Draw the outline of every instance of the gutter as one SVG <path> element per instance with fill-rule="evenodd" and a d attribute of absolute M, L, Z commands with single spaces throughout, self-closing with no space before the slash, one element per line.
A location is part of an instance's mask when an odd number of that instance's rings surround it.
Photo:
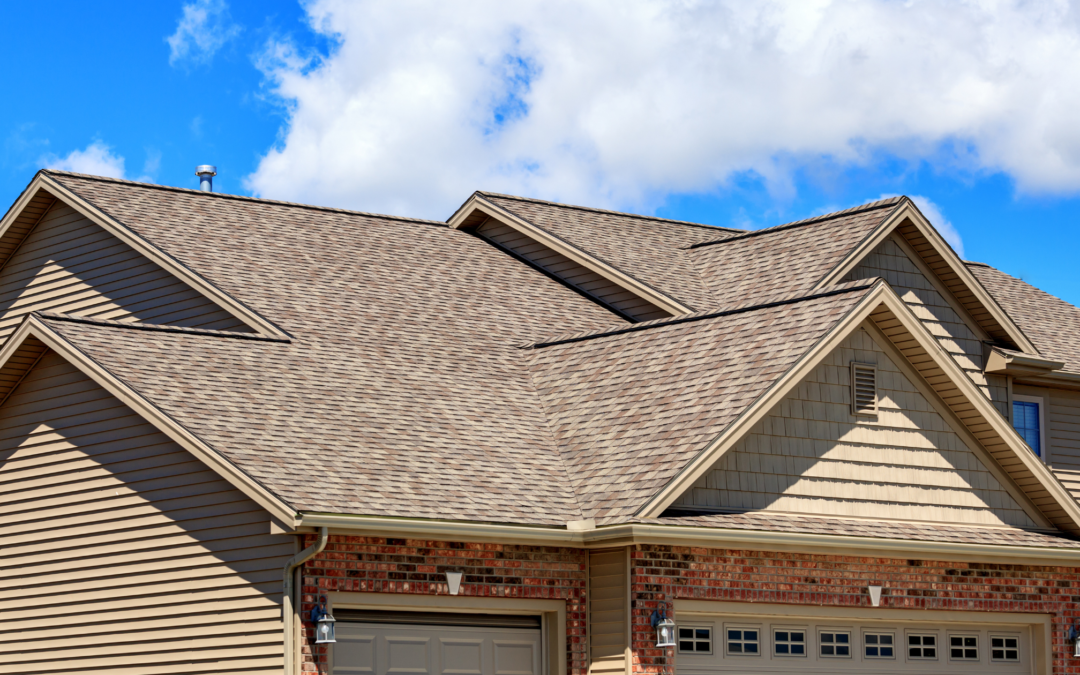
<path fill-rule="evenodd" d="M 722 548 L 742 548 L 879 557 L 909 558 L 916 554 L 928 559 L 940 560 L 1001 562 L 1008 561 L 1019 564 L 1057 564 L 1080 568 L 1080 548 L 1066 548 L 907 540 L 854 536 L 750 530 L 640 523 L 611 525 L 586 529 L 558 526 L 541 527 L 308 513 L 300 516 L 300 527 L 318 527 L 349 535 L 387 536 L 430 539 L 434 538 L 511 543 L 527 543 L 578 548 L 599 548 L 637 544 L 652 544 Z"/>
<path fill-rule="evenodd" d="M 295 569 L 323 551 L 328 541 L 329 533 L 329 528 L 325 526 L 320 528 L 318 541 L 295 555 L 287 561 L 283 569 L 283 592 L 284 668 L 283 675 L 294 675 L 298 672 L 296 668 L 295 629 L 293 624 L 296 614 L 293 582 Z"/>

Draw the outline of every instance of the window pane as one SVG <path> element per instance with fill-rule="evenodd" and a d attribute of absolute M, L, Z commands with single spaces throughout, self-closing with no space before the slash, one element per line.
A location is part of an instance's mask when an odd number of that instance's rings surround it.
<path fill-rule="evenodd" d="M 710 633 L 709 629 L 696 629 L 696 637 L 701 640 L 708 640 L 710 637 Z"/>
<path fill-rule="evenodd" d="M 710 643 L 705 641 L 698 641 L 695 648 L 699 652 L 706 652 L 710 651 Z"/>
<path fill-rule="evenodd" d="M 690 628 L 683 628 L 679 627 L 679 638 L 692 638 L 693 636 L 694 629 Z"/>
<path fill-rule="evenodd" d="M 1025 441 L 1037 455 L 1041 455 L 1039 417 L 1039 404 L 1034 402 L 1014 401 L 1013 408 L 1014 427 Z"/>

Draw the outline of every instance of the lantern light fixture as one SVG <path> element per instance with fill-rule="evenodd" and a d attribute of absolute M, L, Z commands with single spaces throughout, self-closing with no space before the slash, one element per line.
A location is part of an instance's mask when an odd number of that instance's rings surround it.
<path fill-rule="evenodd" d="M 327 598 L 322 595 L 322 600 L 315 605 L 311 612 L 311 621 L 316 624 L 316 637 L 315 644 L 321 644 L 336 643 L 335 628 L 335 619 L 326 609 Z"/>
<path fill-rule="evenodd" d="M 1069 629 L 1068 638 L 1069 642 L 1073 645 L 1074 650 L 1073 657 L 1080 657 L 1080 625 L 1074 625 Z"/>
<path fill-rule="evenodd" d="M 671 647 L 675 646 L 675 622 L 666 616 L 666 609 L 663 605 L 654 610 L 650 618 L 650 624 L 656 631 L 656 647 Z"/>

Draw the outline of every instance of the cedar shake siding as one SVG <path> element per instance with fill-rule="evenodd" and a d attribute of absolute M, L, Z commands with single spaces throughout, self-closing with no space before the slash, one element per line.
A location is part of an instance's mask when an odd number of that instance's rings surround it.
<path fill-rule="evenodd" d="M 107 673 L 111 674 L 280 672 L 282 660 L 281 584 L 283 563 L 294 553 L 295 537 L 269 534 L 269 514 L 53 351 L 43 356 L 0 407 L 0 498 L 4 504 L 0 527 L 0 617 L 0 673 Z"/>
<path fill-rule="evenodd" d="M 689 490 L 674 507 L 774 511 L 841 516 L 863 516 L 923 521 L 1035 527 L 1034 522 L 986 466 L 989 456 L 968 446 L 963 439 L 864 329 L 851 335 L 760 423 Z M 876 364 L 878 410 L 875 416 L 852 415 L 850 392 L 850 362 Z"/>
<path fill-rule="evenodd" d="M 850 280 L 878 277 L 885 279 L 935 337 L 941 346 L 993 402 L 1005 418 L 1009 416 L 1007 382 L 1004 375 L 987 374 L 983 372 L 983 342 L 990 339 L 974 321 L 965 319 L 959 304 L 950 303 L 946 296 L 947 290 L 939 289 L 909 254 L 906 243 L 894 236 L 885 239 L 845 277 Z"/>
<path fill-rule="evenodd" d="M 0 340 L 11 334 L 25 315 L 33 311 L 57 312 L 97 318 L 232 331 L 251 332 L 247 325 L 67 205 L 56 201 L 0 269 Z"/>

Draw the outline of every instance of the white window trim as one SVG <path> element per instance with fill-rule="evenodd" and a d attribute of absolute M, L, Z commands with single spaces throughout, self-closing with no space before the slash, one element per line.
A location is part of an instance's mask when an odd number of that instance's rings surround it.
<path fill-rule="evenodd" d="M 716 635 L 715 626 L 710 624 L 696 623 L 688 623 L 686 624 L 678 623 L 676 627 L 676 648 L 678 653 L 684 655 L 713 655 L 715 650 L 715 643 Z M 679 629 L 688 629 L 697 630 L 701 629 L 708 630 L 710 636 L 708 640 L 709 647 L 708 651 L 683 651 L 681 648 L 681 643 L 684 639 L 679 636 Z M 703 640 L 695 636 L 692 640 L 695 645 Z"/>
<path fill-rule="evenodd" d="M 946 638 L 947 657 L 950 662 L 965 663 L 969 664 L 974 663 L 981 663 L 981 658 L 983 650 L 982 640 L 978 633 L 962 631 L 956 632 L 948 632 Z M 973 659 L 952 657 L 952 639 L 955 637 L 965 638 L 972 637 L 976 638 L 976 658 Z M 961 647 L 961 649 L 966 649 L 966 647 Z"/>
<path fill-rule="evenodd" d="M 1049 451 L 1049 447 L 1046 441 L 1046 426 L 1045 419 L 1046 415 L 1045 410 L 1046 406 L 1045 401 L 1045 397 L 1037 396 L 1014 394 L 1011 399 L 1015 401 L 1038 404 L 1039 415 L 1040 445 L 1040 458 L 1045 463 L 1050 464 Z M 1012 419 L 1012 411 L 1010 408 L 1010 419 L 1015 425 L 1015 420 Z"/>
<path fill-rule="evenodd" d="M 932 630 L 916 630 L 905 631 L 904 638 L 904 654 L 906 662 L 939 662 L 943 661 L 942 652 L 942 642 L 940 633 Z M 935 638 L 933 647 L 936 655 L 933 657 L 917 656 L 919 657 L 911 656 L 909 638 L 913 636 L 918 636 L 920 637 L 931 636 Z M 925 649 L 926 645 L 920 645 L 920 649 Z"/>
<path fill-rule="evenodd" d="M 746 623 L 725 623 L 723 627 L 723 636 L 724 644 L 723 649 L 725 657 L 742 657 L 757 658 L 761 657 L 769 641 L 765 640 L 762 630 L 762 624 Z M 732 652 L 728 650 L 729 645 L 728 634 L 728 630 L 756 631 L 758 636 L 756 641 L 757 647 L 757 653 L 737 652 Z M 743 640 L 738 641 L 745 644 Z"/>
<path fill-rule="evenodd" d="M 900 644 L 897 631 L 886 628 L 882 629 L 870 627 L 865 627 L 861 630 L 860 637 L 860 650 L 859 655 L 860 659 L 867 660 L 874 662 L 881 661 L 896 661 L 904 645 Z M 878 635 L 876 636 L 888 635 L 892 637 L 892 645 L 886 645 L 892 647 L 893 651 L 893 656 L 867 656 L 865 650 L 867 646 L 866 639 L 867 635 Z M 880 648 L 882 645 L 878 644 L 873 646 Z"/>
<path fill-rule="evenodd" d="M 852 627 L 818 626 L 816 631 L 817 639 L 817 645 L 816 658 L 825 660 L 846 659 L 851 659 L 855 657 L 856 649 L 855 640 L 857 636 Z M 846 645 L 848 648 L 848 655 L 828 655 L 822 654 L 822 646 L 827 645 L 823 641 L 821 636 L 825 633 L 838 634 L 848 634 L 848 641 Z M 831 646 L 837 646 L 841 643 L 831 643 Z"/>
<path fill-rule="evenodd" d="M 771 625 L 771 638 L 770 642 L 771 654 L 773 658 L 785 659 L 794 658 L 808 658 L 812 645 L 811 638 L 811 632 L 807 626 L 776 624 Z M 778 654 L 775 649 L 777 643 L 776 632 L 798 632 L 802 633 L 804 638 L 802 644 L 804 648 L 804 654 Z M 789 640 L 788 644 L 792 644 Z"/>

